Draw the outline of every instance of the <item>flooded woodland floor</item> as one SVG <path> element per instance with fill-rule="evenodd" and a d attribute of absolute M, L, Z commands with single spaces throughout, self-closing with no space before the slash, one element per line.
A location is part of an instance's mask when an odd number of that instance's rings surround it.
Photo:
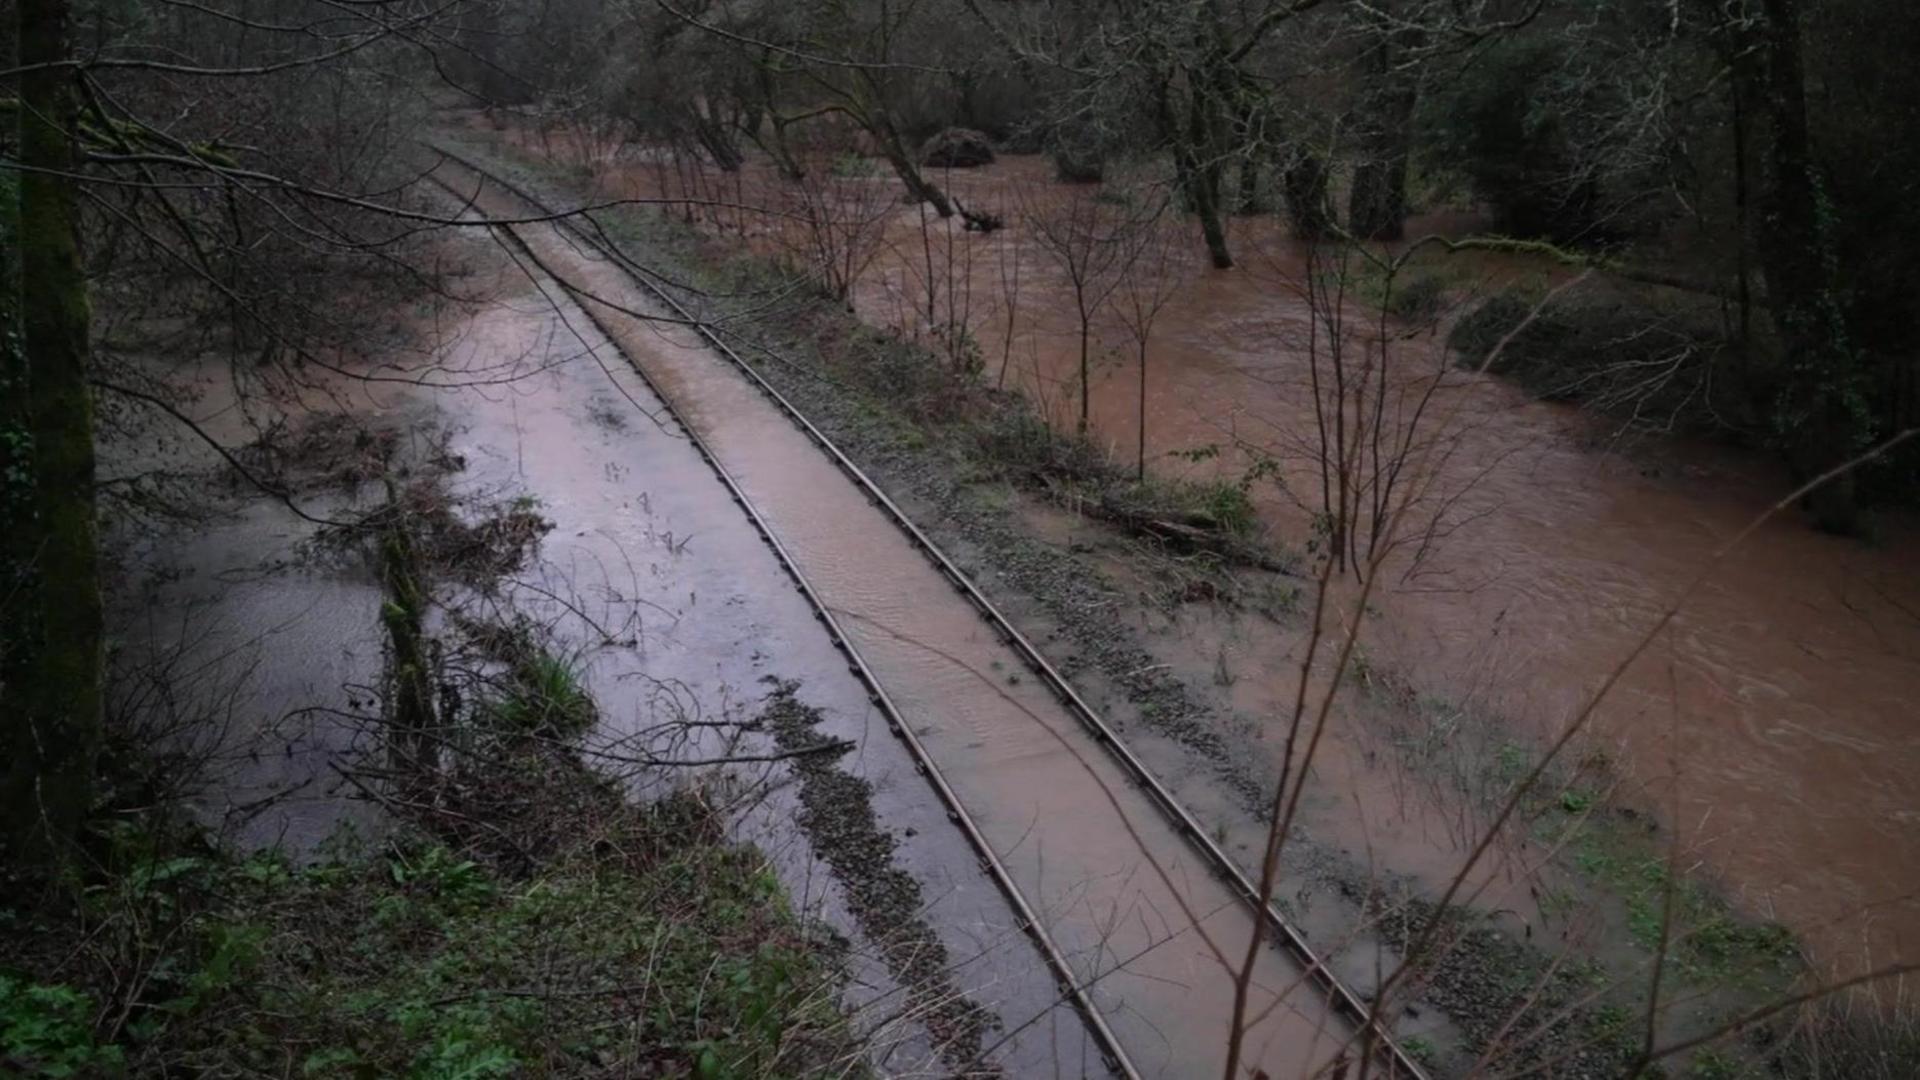
<path fill-rule="evenodd" d="M 640 363 L 765 510 L 937 753 L 1035 895 L 1136 1057 L 1152 1075 L 1188 1075 L 1221 1048 L 1223 953 L 1238 955 L 1225 896 L 1151 815 L 1128 815 L 1124 781 L 1068 741 L 1054 704 L 930 568 L 799 434 L 684 331 L 573 300 L 477 233 L 456 250 L 466 302 L 388 313 L 401 340 L 388 383 L 351 380 L 283 406 L 299 431 L 339 415 L 393 443 L 401 460 L 448 462 L 451 493 L 473 504 L 524 501 L 553 524 L 535 564 L 503 586 L 512 608 L 569 627 L 601 710 L 600 746 L 620 748 L 671 721 L 751 717 L 787 693 L 800 709 L 771 714 L 857 747 L 833 775 L 760 770 L 741 830 L 768 850 L 793 896 L 852 941 L 858 998 L 898 1023 L 889 1070 L 949 1067 L 972 1045 L 1018 1076 L 1099 1072 L 1089 1038 L 901 747 L 769 551 L 627 359 Z M 1436 896 L 1484 828 L 1486 808 L 1725 542 L 1785 489 L 1768 463 L 1717 447 L 1646 440 L 1614 447 L 1591 419 L 1478 376 L 1447 379 L 1421 543 L 1389 556 L 1366 606 L 1354 683 L 1309 783 L 1302 842 L 1291 852 L 1281 903 L 1363 994 L 1391 958 L 1395 927 L 1373 920 L 1377 894 Z M 1604 803 L 1610 830 L 1658 819 L 1660 861 L 1707 876 L 1748 915 L 1782 921 L 1822 969 L 1849 972 L 1915 956 L 1920 930 L 1911 692 L 1920 686 L 1920 582 L 1913 522 L 1889 517 L 1873 546 L 1816 535 L 1787 513 L 1725 558 L 1601 709 L 1548 802 L 1577 821 Z M 1196 571 L 1061 501 L 1007 483 L 973 489 L 910 453 L 859 404 L 788 363 L 763 368 L 932 531 L 1246 866 L 1258 861 L 1254 807 L 1280 761 L 1279 719 L 1291 712 L 1312 582 L 1269 570 Z M 208 486 L 212 523 L 126 531 L 115 597 L 124 646 L 244 685 L 228 715 L 279 717 L 270 740 L 235 732 L 222 800 L 256 842 L 318 843 L 340 820 L 333 762 L 362 748 L 361 715 L 381 688 L 378 582 L 364 566 L 312 554 L 313 526 L 226 479 Z M 1285 236 L 1251 220 L 1235 226 L 1243 266 L 1223 273 L 1172 260 L 1142 396 L 1130 336 L 1108 315 L 1095 325 L 1089 420 L 1094 441 L 1130 461 L 1144 405 L 1148 467 L 1169 478 L 1235 481 L 1263 459 L 1277 464 L 1247 490 L 1272 538 L 1298 552 L 1313 534 L 1303 255 Z M 850 299 L 864 322 L 926 343 L 925 294 L 968 329 L 989 379 L 1021 390 L 1063 429 L 1076 419 L 1080 350 L 1070 290 L 1026 228 L 973 235 L 898 205 L 890 178 L 835 179 L 835 198 L 868 207 L 879 239 Z M 1583 879 L 1544 865 L 1564 841 L 1593 879 L 1619 870 L 1611 843 L 1521 828 L 1471 875 L 1475 909 L 1489 915 L 1470 976 L 1434 986 L 1398 1027 L 1455 1068 L 1498 1024 L 1506 951 L 1522 941 L 1632 974 L 1648 959 L 1621 945 L 1645 910 L 1578 896 Z M 758 163 L 725 184 L 633 155 L 598 161 L 590 177 L 603 195 L 690 195 L 735 204 L 695 224 L 720 245 L 790 256 L 792 238 L 748 206 L 782 207 L 779 183 Z M 1258 982 L 1275 1007 L 1254 1041 L 1273 1076 L 1299 1075 L 1328 1060 L 1339 1025 L 1294 990 L 1278 954 Z M 1061 191 L 1038 160 L 1017 158 L 941 181 L 1009 220 Z M 260 436 L 223 362 L 173 372 L 202 391 L 193 415 L 228 446 Z M 536 253 L 636 311 L 646 299 L 557 234 L 527 231 Z M 378 498 L 354 470 L 304 479 L 303 505 L 325 517 Z M 221 477 L 211 455 L 132 437 L 102 458 L 130 469 L 161 455 Z M 1392 345 L 1395 375 L 1447 365 L 1431 331 Z M 942 1003 L 913 1002 L 915 948 L 945 953 Z M 1608 1075 L 1605 1056 L 1585 1058 L 1575 1029 L 1564 1075 Z M 847 792 L 865 795 L 871 815 L 822 815 Z M 834 861 L 835 832 L 877 858 Z M 1694 1031 L 1700 1017 L 1676 1008 L 1662 1028 Z M 992 1014 L 984 1026 L 956 1018 L 955 1000 Z M 1526 272 L 1508 264 L 1475 264 L 1467 278 Z M 1356 603 L 1357 587 L 1341 580 L 1334 609 Z"/>
<path fill-rule="evenodd" d="M 1819 969 L 1850 973 L 1915 957 L 1920 944 L 1920 805 L 1910 780 L 1920 759 L 1911 698 L 1920 681 L 1920 527 L 1900 512 L 1884 514 L 1872 543 L 1820 535 L 1789 508 L 1714 563 L 1715 552 L 1791 488 L 1783 469 L 1751 453 L 1678 439 L 1615 440 L 1608 426 L 1569 407 L 1536 401 L 1496 380 L 1457 374 L 1440 393 L 1449 420 L 1431 467 L 1431 541 L 1391 556 L 1368 608 L 1364 658 L 1375 683 L 1447 717 L 1488 717 L 1529 745 L 1553 738 L 1696 576 L 1712 571 L 1600 707 L 1581 741 L 1583 755 L 1606 764 L 1607 788 L 1622 805 L 1657 816 L 1682 865 L 1708 874 L 1751 916 L 1778 920 L 1796 932 Z M 1298 546 L 1312 535 L 1313 425 L 1307 366 L 1306 253 L 1268 218 L 1234 225 L 1240 268 L 1217 272 L 1190 258 L 1171 264 L 1172 295 L 1151 334 L 1145 398 L 1147 458 L 1157 473 L 1238 478 L 1253 460 L 1272 458 L 1281 481 L 1249 489 L 1276 538 Z M 968 326 L 989 375 L 1021 388 L 1064 427 L 1077 413 L 1079 345 L 1072 292 L 1057 262 L 1018 220 L 1048 198 L 1069 199 L 1041 159 L 1012 157 L 990 167 L 939 175 L 971 208 L 997 211 L 1014 226 L 983 236 L 896 202 L 895 181 L 877 171 L 830 181 L 839 204 L 875 218 L 880 236 L 852 297 L 862 319 L 910 338 L 923 333 L 930 282 L 938 321 L 952 314 Z M 797 198 L 758 160 L 734 177 L 614 145 L 589 167 L 603 196 L 700 198 L 733 205 L 689 212 L 707 234 L 804 263 L 805 247 L 781 222 Z M 1437 871 L 1468 829 L 1406 795 L 1422 785 L 1383 766 L 1390 737 L 1358 725 L 1325 803 L 1345 807 L 1371 845 L 1400 833 L 1424 836 Z M 1217 663 L 1230 707 L 1257 725 L 1285 712 L 1296 641 L 1187 610 L 1156 629 L 1176 648 Z M 1123 459 L 1133 456 L 1142 404 L 1133 341 L 1110 313 L 1096 318 L 1089 414 L 1092 436 Z M 1395 371 L 1428 372 L 1452 367 L 1432 330 L 1392 345 Z M 1521 264 L 1461 259 L 1447 268 L 1463 292 L 1534 270 Z M 582 156 L 562 138 L 517 134 L 520 145 L 579 167 Z M 1395 799 L 1340 797 L 1341 792 L 1401 792 Z M 1414 220 L 1410 234 L 1453 222 Z"/>
<path fill-rule="evenodd" d="M 584 252 L 552 229 L 517 230 L 538 258 L 596 297 L 585 301 L 628 359 L 648 375 L 744 489 L 844 628 L 1061 947 L 1137 1065 L 1152 1076 L 1217 1070 L 1233 993 L 1231 974 L 1252 927 L 1242 906 L 1038 681 L 1022 677 L 1023 663 L 892 524 L 757 390 L 683 327 L 633 317 L 648 301 L 614 265 Z M 1347 1031 L 1281 952 L 1262 951 L 1252 994 L 1264 1019 L 1250 1028 L 1248 1053 L 1273 1075 L 1311 1075 L 1333 1062 Z M 995 963 L 1017 964 L 1030 948 L 1008 939 L 992 950 Z M 1014 1033 L 1024 1029 L 1033 1011 L 1009 1000 L 1000 1012 Z M 481 204 L 496 215 L 514 211 L 492 191 Z"/>
<path fill-rule="evenodd" d="M 239 373 L 217 361 L 173 365 L 168 376 L 195 393 L 197 422 L 221 442 L 288 457 L 294 501 L 313 517 L 346 519 L 382 500 L 378 474 L 436 478 L 461 514 L 504 505 L 538 514 L 550 527 L 535 562 L 447 601 L 440 623 L 479 611 L 550 626 L 600 708 L 586 755 L 725 756 L 698 728 L 760 717 L 777 747 L 836 738 L 853 750 L 829 765 L 742 767 L 739 832 L 769 854 L 796 903 L 851 943 L 852 996 L 888 1072 L 972 1071 L 977 1057 L 1015 1076 L 1099 1074 L 1099 1054 L 1013 915 L 784 572 L 637 368 L 662 387 L 748 488 L 930 745 L 1144 1071 L 1175 1076 L 1220 1054 L 1231 991 L 1225 955 L 1239 956 L 1249 924 L 1226 888 L 1204 869 L 1036 683 L 1020 683 L 1017 660 L 894 529 L 768 404 L 686 335 L 577 303 L 513 251 L 475 234 L 443 252 L 461 301 L 384 314 L 409 343 L 356 374 L 271 403 L 234 391 Z M 107 459 L 129 470 L 162 458 L 207 477 L 203 519 L 177 528 L 130 529 L 112 539 L 126 572 L 114 589 L 120 626 L 161 611 L 213 629 L 200 636 L 167 624 L 130 637 L 128 649 L 221 666 L 239 696 L 209 793 L 210 814 L 261 806 L 242 839 L 308 851 L 348 818 L 370 830 L 380 823 L 353 808 L 343 773 L 378 744 L 378 702 L 386 692 L 378 580 L 360 560 L 317 542 L 326 530 L 243 485 L 202 448 L 170 442 L 164 421 L 118 440 Z M 1253 995 L 1273 1015 L 1251 1028 L 1249 1054 L 1276 1075 L 1307 1075 L 1331 1061 L 1345 1030 L 1276 950 L 1264 956 Z M 646 298 L 574 253 L 556 232 L 528 229 L 530 250 L 636 311 Z M 637 776 L 643 795 L 687 773 Z"/>
<path fill-rule="evenodd" d="M 1885 514 L 1871 543 L 1818 535 L 1788 508 L 1715 562 L 1715 551 L 1790 490 L 1784 471 L 1761 456 L 1678 438 L 1618 438 L 1605 423 L 1483 377 L 1455 374 L 1441 390 L 1451 419 L 1432 473 L 1432 542 L 1392 556 L 1368 606 L 1353 717 L 1324 755 L 1310 793 L 1319 835 L 1430 890 L 1447 881 L 1484 821 L 1470 790 L 1499 790 L 1534 747 L 1554 736 L 1697 576 L 1704 580 L 1610 694 L 1572 753 L 1565 806 L 1613 806 L 1610 822 L 1659 821 L 1654 857 L 1729 896 L 1744 916 L 1788 925 L 1815 971 L 1847 973 L 1911 960 L 1920 944 L 1920 860 L 1909 777 L 1920 756 L 1909 697 L 1920 684 L 1920 528 L 1901 512 Z M 1146 454 L 1156 474 L 1233 479 L 1266 456 L 1298 493 L 1313 485 L 1303 252 L 1264 221 L 1239 221 L 1234 232 L 1241 269 L 1214 272 L 1187 258 L 1152 338 L 1146 388 Z M 1066 280 L 1027 230 L 975 234 L 895 202 L 891 176 L 835 178 L 841 202 L 874 209 L 883 235 L 851 299 L 867 325 L 923 341 L 928 281 L 937 312 L 966 322 L 992 380 L 1002 373 L 1065 428 L 1073 423 L 1080 347 Z M 1299 629 L 1202 605 L 1164 605 L 1164 575 L 1105 539 L 1106 527 L 1011 491 L 1007 500 L 1035 533 L 1085 553 L 1141 601 L 1116 607 L 1152 644 L 1153 658 L 1204 685 L 1256 753 L 1278 753 L 1261 734 L 1289 709 Z M 596 158 L 571 151 L 563 140 L 506 131 L 521 149 L 573 168 L 602 198 L 699 198 L 729 205 L 683 213 L 715 242 L 804 263 L 804 244 L 780 229 L 796 202 L 760 162 L 732 178 L 615 145 Z M 1544 854 L 1531 836 L 1504 847 L 1484 900 L 1532 932 L 1541 925 L 1564 937 L 1620 935 L 1645 909 L 1588 910 L 1568 898 L 1581 884 L 1531 876 Z M 1090 420 L 1094 439 L 1127 460 L 1139 435 L 1140 391 L 1132 341 L 1111 315 L 1096 322 Z M 1052 182 L 1041 160 L 1016 159 L 940 177 L 974 209 L 993 208 L 1012 221 Z M 1277 483 L 1249 488 L 1274 536 L 1297 546 L 1312 533 L 1307 499 Z M 1512 261 L 1460 261 L 1452 280 L 1467 293 L 1538 271 Z M 1419 372 L 1452 367 L 1436 331 L 1394 345 L 1394 362 Z M 1600 840 L 1570 843 L 1574 862 L 1602 880 L 1623 869 Z M 1207 805 L 1204 784 L 1182 784 L 1189 805 Z M 1408 231 L 1458 227 L 1433 218 Z"/>

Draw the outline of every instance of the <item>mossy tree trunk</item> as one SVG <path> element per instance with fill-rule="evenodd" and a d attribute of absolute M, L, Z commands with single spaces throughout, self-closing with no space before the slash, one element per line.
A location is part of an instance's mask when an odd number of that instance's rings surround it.
<path fill-rule="evenodd" d="M 1355 165 L 1348 207 L 1349 230 L 1355 237 L 1385 240 L 1402 239 L 1407 209 L 1406 189 L 1409 165 L 1412 117 L 1418 102 L 1419 74 L 1405 63 L 1408 54 L 1419 47 L 1423 38 L 1417 28 L 1393 22 L 1390 8 L 1382 8 L 1378 16 L 1367 16 L 1374 39 L 1364 60 L 1366 73 L 1359 140 L 1362 153 Z"/>
<path fill-rule="evenodd" d="M 438 756 L 433 687 L 434 668 L 424 624 L 428 601 L 412 536 L 409 532 L 404 507 L 390 478 L 387 482 L 389 512 L 392 518 L 381 538 L 380 563 L 386 597 L 381 612 L 391 649 L 390 746 L 396 769 L 404 775 L 424 776 L 436 768 Z"/>
<path fill-rule="evenodd" d="M 1312 151 L 1303 146 L 1296 148 L 1293 159 L 1283 174 L 1283 186 L 1287 212 L 1295 237 L 1301 240 L 1315 240 L 1323 238 L 1332 231 L 1332 215 L 1329 204 L 1329 177 L 1324 161 Z"/>
<path fill-rule="evenodd" d="M 78 244 L 75 187 L 68 175 L 75 169 L 73 72 L 48 66 L 19 77 L 20 157 L 18 249 L 19 265 L 20 385 L 9 386 L 5 421 L 10 427 L 9 494 L 25 496 L 7 507 L 9 573 L 0 713 L 0 813 L 16 856 L 48 862 L 64 852 L 78 835 L 91 804 L 92 770 L 101 724 L 103 649 L 93 494 L 95 470 L 91 398 L 88 384 L 89 306 Z M 17 0 L 18 56 L 22 68 L 66 61 L 70 8 L 66 0 Z"/>
<path fill-rule="evenodd" d="M 1866 403 L 1862 362 L 1849 333 L 1836 228 L 1837 209 L 1832 203 L 1810 136 L 1802 45 L 1801 0 L 1764 0 L 1760 44 L 1742 61 L 1741 76 L 1759 84 L 1770 131 L 1767 190 L 1758 246 L 1788 371 L 1775 408 L 1775 428 L 1795 472 L 1811 477 L 1860 452 L 1873 427 Z M 1807 509 L 1820 529 L 1850 534 L 1860 529 L 1855 480 L 1849 472 L 1830 481 L 1807 496 Z"/>
<path fill-rule="evenodd" d="M 1223 189 L 1227 156 L 1217 93 L 1220 76 L 1206 69 L 1180 76 L 1169 68 L 1156 74 L 1156 104 L 1162 134 L 1169 144 L 1176 173 L 1176 184 L 1186 206 L 1198 219 L 1212 265 L 1223 270 L 1235 265 L 1227 240 Z"/>

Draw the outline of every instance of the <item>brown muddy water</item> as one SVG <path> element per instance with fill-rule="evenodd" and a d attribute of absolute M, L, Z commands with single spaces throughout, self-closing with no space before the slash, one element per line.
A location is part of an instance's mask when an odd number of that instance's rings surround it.
<path fill-rule="evenodd" d="M 1231 1011 L 1233 970 L 1253 928 L 1247 911 L 1123 773 L 897 529 L 774 406 L 685 329 L 639 320 L 588 299 L 620 348 L 658 384 L 743 486 L 845 627 L 1056 938 L 1139 1067 L 1155 1077 L 1218 1073 Z M 1272 1076 L 1310 1076 L 1334 1060 L 1348 1033 L 1282 952 L 1267 948 L 1257 964 L 1249 1055 Z M 543 226 L 519 230 L 545 262 L 628 310 L 654 310 L 622 274 Z M 1002 1010 L 1015 1026 L 1025 1018 Z"/>
<path fill-rule="evenodd" d="M 1703 864 L 1749 913 L 1779 919 L 1803 936 L 1821 965 L 1850 972 L 1920 955 L 1920 732 L 1913 703 L 1920 679 L 1920 524 L 1889 514 L 1872 545 L 1817 535 L 1788 510 L 1727 554 L 1596 713 L 1584 742 L 1608 755 L 1628 802 L 1657 811 L 1678 838 L 1685 865 Z M 1791 488 L 1772 463 L 1735 451 L 1662 438 L 1618 446 L 1577 410 L 1534 401 L 1498 381 L 1459 374 L 1439 394 L 1447 452 L 1431 457 L 1431 500 L 1443 528 L 1386 563 L 1365 632 L 1368 661 L 1447 705 L 1497 712 L 1537 739 L 1555 736 L 1721 547 Z M 1223 272 L 1199 265 L 1186 244 L 1166 265 L 1172 295 L 1151 333 L 1144 399 L 1146 456 L 1163 475 L 1237 477 L 1257 454 L 1277 458 L 1283 482 L 1255 486 L 1256 504 L 1279 536 L 1297 543 L 1312 531 L 1314 426 L 1306 356 L 1305 252 L 1270 223 L 1242 221 L 1233 230 L 1241 267 Z M 898 184 L 886 176 L 828 181 L 825 197 L 876 223 L 872 258 L 853 299 L 869 323 L 921 333 L 931 281 L 937 322 L 951 317 L 969 326 L 990 376 L 1021 387 L 1062 424 L 1078 410 L 1079 326 L 1065 275 L 1020 217 L 1092 192 L 1054 183 L 1043 160 L 1011 157 L 992 167 L 941 176 L 972 208 L 998 210 L 1013 226 L 984 237 L 894 203 Z M 1134 453 L 1143 401 L 1133 339 L 1110 312 L 1098 317 L 1089 390 L 1091 433 L 1125 458 Z M 600 181 L 625 194 L 689 196 L 791 210 L 796 197 L 757 163 L 731 179 L 650 159 L 598 161 Z M 805 257 L 805 239 L 751 210 L 701 210 L 708 230 L 735 234 L 764 251 Z M 1415 335 L 1392 346 L 1390 368 L 1401 379 L 1446 365 L 1436 337 Z M 1481 263 L 1459 266 L 1463 286 L 1525 269 Z M 1291 678 L 1286 658 L 1244 658 L 1271 685 Z M 1224 452 L 1199 464 L 1167 456 L 1212 445 Z M 1236 693 L 1256 709 L 1285 694 Z M 1367 759 L 1362 737 L 1347 756 Z"/>

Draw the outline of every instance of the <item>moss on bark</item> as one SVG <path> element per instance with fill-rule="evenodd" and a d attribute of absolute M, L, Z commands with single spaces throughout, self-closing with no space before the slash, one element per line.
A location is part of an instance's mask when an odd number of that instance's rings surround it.
<path fill-rule="evenodd" d="M 101 724 L 103 651 L 93 493 L 95 469 L 91 396 L 88 384 L 89 304 L 78 244 L 75 187 L 68 175 L 75 169 L 72 73 L 61 67 L 41 67 L 20 77 L 20 189 L 17 246 L 20 262 L 19 305 L 25 384 L 10 415 L 25 422 L 32 457 L 24 477 L 33 490 L 22 506 L 25 519 L 9 522 L 13 551 L 23 559 L 20 588 L 10 600 L 0 725 L 6 771 L 0 778 L 0 810 L 16 855 L 44 861 L 70 844 L 90 806 L 92 764 Z M 17 8 L 20 65 L 54 65 L 66 58 L 69 4 L 63 0 L 21 0 Z"/>

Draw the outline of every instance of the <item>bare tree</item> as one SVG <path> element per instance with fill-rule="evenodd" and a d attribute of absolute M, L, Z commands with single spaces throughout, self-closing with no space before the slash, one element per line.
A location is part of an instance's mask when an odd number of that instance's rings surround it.
<path fill-rule="evenodd" d="M 750 51 L 814 103 L 802 113 L 782 116 L 773 123 L 776 134 L 802 119 L 828 115 L 841 115 L 861 128 L 898 177 L 912 200 L 929 204 L 943 218 L 953 215 L 953 205 L 944 191 L 926 177 L 897 116 L 897 108 L 916 79 L 945 74 L 941 69 L 901 59 L 902 40 L 916 29 L 918 5 L 863 4 L 845 0 L 821 0 L 784 10 L 723 12 L 724 18 L 702 17 L 667 0 L 655 0 L 666 13 L 737 48 Z"/>
<path fill-rule="evenodd" d="M 1137 352 L 1138 394 L 1136 480 L 1144 482 L 1146 475 L 1149 347 L 1155 321 L 1182 286 L 1188 269 L 1181 245 L 1165 219 L 1165 202 L 1134 225 L 1119 287 L 1109 302 L 1133 339 Z"/>
<path fill-rule="evenodd" d="M 1094 319 L 1123 277 L 1132 240 L 1138 220 L 1131 209 L 1120 206 L 1119 201 L 1076 190 L 1023 195 L 1020 211 L 1021 219 L 1067 280 L 1077 319 L 1079 359 L 1079 405 L 1077 432 L 1086 435 L 1090 408 L 1091 358 Z"/>
<path fill-rule="evenodd" d="M 785 216 L 771 223 L 775 240 L 787 258 L 804 269 L 830 297 L 847 302 L 860 279 L 883 249 L 886 223 L 893 213 L 893 199 L 877 184 L 835 179 L 823 154 L 815 153 L 793 159 L 798 169 L 792 182 L 776 194 Z"/>

